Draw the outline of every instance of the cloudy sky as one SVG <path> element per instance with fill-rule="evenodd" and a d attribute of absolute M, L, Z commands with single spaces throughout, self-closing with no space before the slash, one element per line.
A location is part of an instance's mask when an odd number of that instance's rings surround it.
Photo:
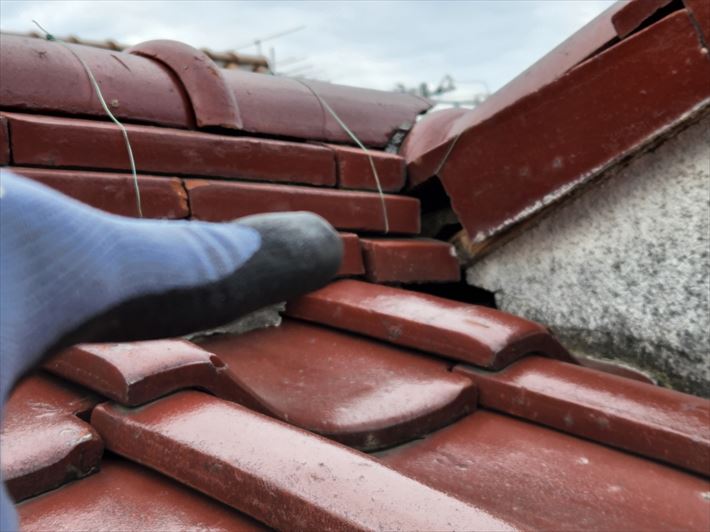
<path fill-rule="evenodd" d="M 462 99 L 482 90 L 481 79 L 494 91 L 612 4 L 613 0 L 537 0 L 379 1 L 201 1 L 93 1 L 14 1 L 0 0 L 0 29 L 12 31 L 34 30 L 31 20 L 35 19 L 57 36 L 73 35 L 89 39 L 110 39 L 129 44 L 159 38 L 177 39 L 195 46 L 221 50 L 239 48 L 243 53 L 256 52 L 252 40 L 288 29 L 306 26 L 297 32 L 263 43 L 264 51 L 274 48 L 277 70 L 347 84 L 389 90 L 399 82 L 413 87 L 425 81 L 435 86 L 444 75 L 451 75 L 459 88 L 453 96 Z"/>

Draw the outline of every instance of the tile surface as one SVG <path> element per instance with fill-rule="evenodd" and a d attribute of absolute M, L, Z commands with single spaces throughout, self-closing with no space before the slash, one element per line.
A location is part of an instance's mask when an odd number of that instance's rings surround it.
<path fill-rule="evenodd" d="M 459 282 L 461 275 L 459 264 L 454 247 L 448 243 L 436 240 L 424 239 L 377 239 L 361 238 L 366 270 L 366 277 L 372 282 L 393 282 L 406 283 L 429 282 Z"/>

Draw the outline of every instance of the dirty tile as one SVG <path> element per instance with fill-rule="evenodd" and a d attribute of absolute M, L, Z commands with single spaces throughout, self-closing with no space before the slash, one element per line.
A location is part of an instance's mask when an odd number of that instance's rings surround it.
<path fill-rule="evenodd" d="M 659 135 L 686 119 L 691 112 L 710 98 L 710 63 L 686 11 L 681 10 L 590 59 L 543 89 L 519 100 L 497 114 L 495 118 L 464 128 L 439 175 L 461 222 L 475 244 L 486 242 L 532 216 L 596 177 L 619 160 L 636 152 Z"/>
<path fill-rule="evenodd" d="M 265 526 L 204 495 L 146 468 L 120 458 L 106 456 L 102 462 L 100 471 L 92 476 L 64 486 L 57 490 L 23 502 L 18 507 L 20 522 L 23 531 L 32 532 L 60 531 L 73 532 L 84 530 L 112 532 L 135 530 L 162 530 L 254 531 L 267 530 Z"/>
<path fill-rule="evenodd" d="M 94 410 L 91 423 L 101 434 L 110 450 L 161 472 L 275 528 L 294 530 L 339 529 L 431 530 L 510 529 L 509 523 L 394 471 L 368 456 L 312 434 L 200 392 L 180 392 L 134 410 L 105 403 Z"/>
<path fill-rule="evenodd" d="M 134 217 L 138 216 L 134 182 L 131 174 L 126 174 L 17 167 L 8 168 L 21 175 L 39 182 L 91 206 L 115 214 Z M 138 179 L 142 210 L 145 217 L 175 219 L 186 218 L 189 214 L 187 195 L 179 179 L 174 178 L 140 175 Z"/>
<path fill-rule="evenodd" d="M 707 530 L 710 526 L 710 483 L 696 476 L 638 457 L 509 417 L 481 410 L 418 442 L 382 453 L 381 460 L 394 469 L 479 507 L 526 530 L 607 530 L 636 532 L 642 530 Z"/>
<path fill-rule="evenodd" d="M 551 335 L 544 326 L 491 308 L 458 302 L 421 293 L 354 280 L 340 280 L 289 303 L 286 314 L 303 319 L 382 339 L 395 344 L 406 346 L 491 369 L 499 369 L 528 353 L 541 353 L 553 358 L 571 360 L 571 356 Z"/>
<path fill-rule="evenodd" d="M 2 477 L 12 497 L 18 501 L 52 489 L 71 480 L 88 475 L 98 469 L 103 451 L 102 440 L 91 426 L 77 416 L 86 416 L 100 399 L 92 394 L 40 372 L 26 378 L 18 384 L 11 394 L 5 407 L 0 443 Z"/>
<path fill-rule="evenodd" d="M 385 220 L 381 198 L 377 193 L 320 189 L 316 188 L 265 184 L 225 182 L 202 180 L 186 180 L 193 218 L 211 221 L 223 221 L 257 213 L 287 211 L 310 211 L 322 216 L 338 229 L 382 232 L 385 228 Z M 413 198 L 385 194 L 385 205 L 391 233 L 417 234 L 420 228 L 419 211 L 419 201 Z"/>
<path fill-rule="evenodd" d="M 343 244 L 343 257 L 340 269 L 337 274 L 339 276 L 358 276 L 364 274 L 365 272 L 361 246 L 359 237 L 353 233 L 340 233 Z"/>
<path fill-rule="evenodd" d="M 361 240 L 368 280 L 375 282 L 390 282 L 409 283 L 432 282 L 458 282 L 460 278 L 460 268 L 454 247 L 446 242 L 428 239 L 375 239 L 363 238 Z"/>
<path fill-rule="evenodd" d="M 126 125 L 137 169 L 141 172 L 301 183 L 333 187 L 336 183 L 335 157 L 331 150 L 322 146 L 245 137 L 237 137 L 148 126 Z M 85 168 L 129 171 L 130 167 L 124 140 L 120 130 L 112 123 L 87 120 L 7 113 L 11 135 L 14 163 L 20 165 Z"/>
<path fill-rule="evenodd" d="M 559 430 L 665 462 L 705 475 L 710 476 L 710 401 L 675 391 L 631 380 L 586 368 L 540 357 L 527 357 L 496 373 L 486 372 L 471 367 L 457 366 L 455 370 L 473 378 L 479 386 L 481 404 L 485 407 L 525 418 Z"/>
<path fill-rule="evenodd" d="M 0 107 L 5 109 L 28 110 L 35 112 L 56 112 L 73 115 L 98 117 L 105 121 L 106 116 L 83 67 L 70 50 L 56 43 L 41 39 L 4 34 L 0 38 L 0 79 L 4 80 L 0 87 Z M 86 46 L 67 44 L 71 49 L 87 63 L 103 90 L 104 97 L 115 116 L 121 119 L 178 127 L 189 127 L 193 122 L 191 105 L 175 77 L 159 63 L 139 56 Z"/>
<path fill-rule="evenodd" d="M 251 390 L 268 409 L 269 414 L 293 424 L 362 450 L 374 450 L 405 442 L 443 426 L 475 409 L 476 391 L 470 380 L 451 373 L 444 362 L 368 339 L 292 320 L 285 320 L 280 327 L 257 330 L 238 336 L 212 336 L 200 344 L 203 348 L 216 354 L 226 366 L 225 372 L 236 375 L 241 382 L 248 383 Z"/>
<path fill-rule="evenodd" d="M 377 183 L 371 164 L 374 163 L 381 189 L 386 192 L 396 192 L 402 189 L 405 183 L 406 172 L 404 159 L 399 155 L 373 150 L 366 152 L 359 148 L 334 145 L 328 145 L 335 153 L 337 165 L 338 184 L 339 188 L 369 190 L 378 190 Z"/>

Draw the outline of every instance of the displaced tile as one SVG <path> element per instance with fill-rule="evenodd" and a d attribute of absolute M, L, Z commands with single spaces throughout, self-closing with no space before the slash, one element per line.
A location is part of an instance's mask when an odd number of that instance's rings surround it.
<path fill-rule="evenodd" d="M 373 150 L 366 152 L 358 148 L 335 145 L 328 145 L 335 153 L 337 165 L 338 183 L 339 188 L 370 190 L 378 190 L 377 182 L 372 169 L 371 157 L 377 171 L 377 177 L 382 190 L 386 192 L 397 192 L 404 186 L 406 173 L 404 159 L 399 155 Z"/>
<path fill-rule="evenodd" d="M 690 530 L 705 531 L 710 528 L 710 483 L 696 476 L 638 457 L 509 417 L 480 410 L 454 424 L 422 440 L 384 453 L 381 459 L 390 467 L 488 511 L 526 530 L 599 530 L 636 532 L 642 530 Z"/>
<path fill-rule="evenodd" d="M 365 146 L 373 148 L 384 148 L 395 133 L 403 126 L 411 126 L 418 115 L 432 107 L 432 102 L 415 95 L 338 85 L 313 80 L 295 79 L 282 76 L 266 76 L 238 69 L 222 70 L 222 74 L 234 92 L 239 108 L 245 131 L 261 134 L 355 145 L 351 137 L 326 109 L 319 98 L 326 102 Z"/>
<path fill-rule="evenodd" d="M 2 477 L 10 494 L 18 501 L 47 491 L 71 480 L 88 475 L 98 469 L 103 451 L 103 443 L 94 429 L 87 423 L 77 417 L 87 415 L 100 399 L 85 391 L 42 373 L 38 373 L 30 376 L 19 383 L 13 391 L 5 407 L 0 443 Z"/>
<path fill-rule="evenodd" d="M 131 174 L 124 174 L 67 170 L 42 169 L 21 167 L 11 167 L 10 169 L 18 174 L 42 183 L 82 202 L 110 213 L 126 216 L 138 216 L 134 183 Z M 138 179 L 142 210 L 146 218 L 166 218 L 173 219 L 186 218 L 189 214 L 187 195 L 179 179 L 173 178 L 140 175 Z"/>
<path fill-rule="evenodd" d="M 10 145 L 7 121 L 4 116 L 0 115 L 0 165 L 5 165 L 10 163 Z"/>
<path fill-rule="evenodd" d="M 313 145 L 244 137 L 237 137 L 148 126 L 126 125 L 138 171 L 194 176 L 203 176 L 304 183 L 315 185 L 331 186 L 336 184 L 334 155 L 327 147 Z M 96 121 L 7 113 L 11 134 L 14 164 L 60 167 L 77 167 L 130 171 L 129 159 L 121 132 L 114 124 Z"/>
<path fill-rule="evenodd" d="M 214 126 L 235 129 L 242 129 L 242 123 L 237 103 L 218 66 L 205 52 L 183 43 L 170 40 L 151 40 L 131 47 L 126 52 L 156 60 L 172 71 L 179 80 L 190 100 L 198 127 Z"/>
<path fill-rule="evenodd" d="M 540 353 L 553 358 L 571 360 L 570 355 L 551 335 L 546 328 L 536 323 L 490 308 L 454 301 L 416 292 L 353 280 L 340 280 L 287 304 L 286 314 L 296 317 L 351 331 L 491 369 L 500 369 L 528 353 Z"/>
<path fill-rule="evenodd" d="M 115 532 L 132 530 L 161 531 L 173 530 L 250 531 L 266 530 L 266 527 L 222 504 L 155 472 L 123 459 L 114 457 L 105 457 L 98 473 L 36 498 L 25 501 L 18 506 L 19 519 L 23 531 L 32 532 L 60 531 L 73 532 L 83 530 Z"/>
<path fill-rule="evenodd" d="M 236 375 L 240 381 L 248 383 L 252 391 L 268 408 L 271 415 L 295 425 L 323 435 L 355 448 L 368 451 L 399 444 L 441 427 L 475 409 L 476 391 L 470 380 L 450 373 L 446 363 L 372 340 L 292 320 L 285 320 L 280 327 L 258 330 L 237 336 L 212 336 L 200 345 L 216 354 L 227 367 L 226 372 Z"/>
<path fill-rule="evenodd" d="M 375 282 L 394 282 L 407 283 L 430 282 L 456 282 L 460 280 L 460 268 L 454 247 L 446 242 L 428 239 L 361 239 L 368 280 Z"/>
<path fill-rule="evenodd" d="M 539 357 L 528 357 L 496 373 L 492 373 L 465 366 L 457 366 L 456 370 L 474 379 L 479 387 L 481 404 L 489 408 L 525 418 L 566 432 L 672 464 L 710 477 L 710 401 L 675 391 L 631 380 L 586 368 Z"/>
<path fill-rule="evenodd" d="M 354 529 L 413 530 L 493 530 L 510 528 L 509 524 L 443 493 L 432 489 L 382 465 L 368 456 L 304 431 L 200 392 L 180 392 L 134 410 L 106 403 L 93 410 L 92 423 L 101 434 L 110 450 L 155 469 L 275 528 L 293 530 Z"/>
<path fill-rule="evenodd" d="M 57 43 L 41 39 L 2 34 L 0 41 L 0 106 L 5 109 L 30 110 L 34 112 L 57 112 L 66 114 L 107 118 L 84 68 L 71 51 L 78 54 L 89 66 L 102 90 L 103 95 L 113 114 L 120 119 L 179 127 L 189 127 L 193 122 L 191 105 L 178 82 L 168 70 L 155 61 L 134 55 L 87 46 L 66 44 L 72 51 Z"/>
<path fill-rule="evenodd" d="M 704 46 L 706 50 L 710 47 L 710 3 L 706 0 L 682 0 L 689 13 L 694 24 L 697 25 Z"/>
<path fill-rule="evenodd" d="M 624 38 L 636 30 L 646 21 L 653 16 L 660 10 L 675 0 L 631 0 L 626 6 L 615 13 L 611 18 L 612 22 L 617 33 L 620 38 Z"/>
<path fill-rule="evenodd" d="M 353 233 L 340 233 L 343 244 L 343 257 L 340 269 L 337 274 L 339 276 L 358 276 L 364 274 L 365 272 L 361 246 L 359 237 Z"/>
<path fill-rule="evenodd" d="M 323 217 L 338 229 L 372 231 L 385 231 L 385 221 L 381 198 L 377 193 L 348 191 L 327 190 L 308 187 L 210 181 L 206 180 L 186 180 L 193 218 L 211 221 L 224 221 L 248 215 L 269 212 L 292 211 L 311 211 Z M 385 195 L 385 203 L 391 233 L 419 233 L 419 201 L 413 198 L 389 195 Z"/>
<path fill-rule="evenodd" d="M 458 139 L 439 175 L 460 220 L 475 244 L 486 242 L 532 216 L 596 177 L 622 159 L 637 152 L 665 132 L 687 120 L 688 116 L 710 102 L 710 62 L 706 51 L 700 47 L 696 32 L 685 10 L 681 10 L 590 59 L 543 89 L 520 100 L 497 114 L 495 118 L 466 128 Z"/>

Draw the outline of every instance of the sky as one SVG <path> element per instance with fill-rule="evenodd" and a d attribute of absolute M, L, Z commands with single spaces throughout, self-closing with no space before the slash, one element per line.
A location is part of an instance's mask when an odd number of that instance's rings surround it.
<path fill-rule="evenodd" d="M 434 88 L 445 75 L 452 76 L 457 89 L 444 98 L 465 99 L 487 90 L 495 91 L 611 5 L 614 0 L 571 0 L 343 1 L 169 1 L 122 1 L 0 0 L 0 30 L 25 32 L 34 30 L 33 18 L 58 37 L 73 35 L 88 39 L 112 39 L 129 45 L 152 39 L 175 39 L 197 47 L 255 53 L 254 40 L 290 29 L 304 27 L 296 32 L 262 43 L 265 54 L 274 48 L 276 71 L 349 85 L 391 90 L 399 83 L 411 88 L 425 82 Z"/>

